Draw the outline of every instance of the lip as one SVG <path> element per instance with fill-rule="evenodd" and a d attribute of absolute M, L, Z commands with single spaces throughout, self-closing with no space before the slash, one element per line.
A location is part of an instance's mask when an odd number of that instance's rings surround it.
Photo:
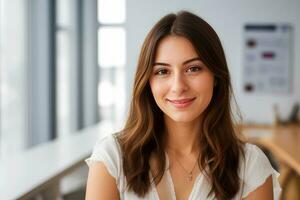
<path fill-rule="evenodd" d="M 171 100 L 169 99 L 166 100 L 169 102 L 174 106 L 177 108 L 185 108 L 192 104 L 193 102 L 196 98 L 196 97 L 192 98 L 178 99 Z"/>

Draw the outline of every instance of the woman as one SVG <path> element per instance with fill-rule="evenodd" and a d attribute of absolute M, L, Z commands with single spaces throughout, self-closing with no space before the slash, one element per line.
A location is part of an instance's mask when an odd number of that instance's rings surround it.
<path fill-rule="evenodd" d="M 88 177 L 86 199 L 154 199 L 217 199 L 221 200 L 234 199 L 256 200 L 263 199 L 272 199 L 278 195 L 278 191 L 272 189 L 279 187 L 276 177 L 276 173 L 265 156 L 256 146 L 244 143 L 238 138 L 233 126 L 230 103 L 230 99 L 232 91 L 229 72 L 221 43 L 217 35 L 210 25 L 194 14 L 184 11 L 177 14 L 170 14 L 162 18 L 150 31 L 143 44 L 138 63 L 129 115 L 124 129 L 119 133 L 106 137 L 98 142 L 95 147 L 92 155 L 87 161 L 90 168 Z"/>

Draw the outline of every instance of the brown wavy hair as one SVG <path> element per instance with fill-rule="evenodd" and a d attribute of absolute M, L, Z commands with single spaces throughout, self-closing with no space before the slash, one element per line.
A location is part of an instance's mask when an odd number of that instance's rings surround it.
<path fill-rule="evenodd" d="M 214 75 L 216 81 L 211 102 L 203 113 L 203 119 L 201 122 L 201 132 L 199 133 L 200 149 L 200 156 L 198 162 L 200 169 L 209 169 L 204 171 L 211 184 L 211 188 L 209 196 L 214 195 L 218 199 L 224 200 L 233 198 L 240 189 L 240 180 L 238 174 L 241 155 L 244 155 L 242 142 L 238 137 L 234 128 L 231 107 L 232 85 L 231 87 L 230 76 L 224 52 L 219 38 L 211 26 L 201 18 L 187 11 L 182 11 L 177 14 L 168 14 L 156 23 L 147 36 L 142 47 L 139 58 L 134 82 L 132 99 L 128 117 L 124 128 L 117 136 L 122 152 L 123 156 L 122 164 L 127 183 L 127 189 L 133 191 L 140 197 L 144 197 L 149 191 L 151 185 L 149 173 L 150 167 L 149 161 L 151 153 L 156 153 L 160 162 L 158 162 L 158 172 L 154 177 L 155 184 L 160 181 L 164 173 L 166 162 L 162 137 L 165 128 L 163 116 L 165 114 L 160 110 L 156 104 L 150 89 L 149 80 L 152 71 L 156 50 L 160 41 L 167 36 L 172 35 L 184 37 L 190 41 L 203 62 Z"/>

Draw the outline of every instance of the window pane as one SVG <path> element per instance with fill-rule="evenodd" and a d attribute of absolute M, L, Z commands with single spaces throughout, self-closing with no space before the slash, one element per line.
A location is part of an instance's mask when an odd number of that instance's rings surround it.
<path fill-rule="evenodd" d="M 115 89 L 112 83 L 106 80 L 104 80 L 99 83 L 98 92 L 99 96 L 98 97 L 98 102 L 100 106 L 107 107 L 112 106 L 115 102 L 115 98 L 114 93 L 115 95 Z"/>
<path fill-rule="evenodd" d="M 121 128 L 122 127 L 118 127 L 123 125 L 123 121 L 125 116 L 125 101 L 126 97 L 125 88 L 125 69 L 118 69 L 115 74 L 115 94 L 119 94 L 118 95 L 116 99 L 119 100 L 115 102 L 115 112 L 116 110 L 115 120 L 117 124 L 115 125 L 119 128 Z"/>
<path fill-rule="evenodd" d="M 107 23 L 124 23 L 125 19 L 125 0 L 98 0 L 98 20 L 99 22 L 104 24 Z"/>
<path fill-rule="evenodd" d="M 98 35 L 98 60 L 99 66 L 103 68 L 118 67 L 123 67 L 125 64 L 125 32 L 124 28 L 114 27 L 102 27 L 104 28 L 100 28 Z"/>
<path fill-rule="evenodd" d="M 70 35 L 68 31 L 57 31 L 57 50 L 56 54 L 57 58 L 57 95 L 57 125 L 58 133 L 59 137 L 63 136 L 67 136 L 70 131 L 70 94 L 70 57 Z"/>
<path fill-rule="evenodd" d="M 75 6 L 72 6 L 72 1 L 68 0 L 58 0 L 60 1 L 56 1 L 57 16 L 56 17 L 57 25 L 60 26 L 66 26 L 70 24 L 71 18 L 71 9 Z"/>
<path fill-rule="evenodd" d="M 28 74 L 27 65 L 27 55 L 26 53 L 28 49 L 27 44 L 27 25 L 26 12 L 27 5 L 25 1 L 19 0 L 1 0 L 0 3 L 0 60 L 0 126 L 0 148 L 0 156 L 4 158 L 8 157 L 22 150 L 26 147 L 27 123 L 26 124 L 27 108 L 27 72 Z"/>
<path fill-rule="evenodd" d="M 98 90 L 98 99 L 100 111 L 101 121 L 111 121 L 115 127 L 122 125 L 123 120 L 125 111 L 125 75 L 124 68 L 107 68 L 100 71 L 100 80 Z"/>

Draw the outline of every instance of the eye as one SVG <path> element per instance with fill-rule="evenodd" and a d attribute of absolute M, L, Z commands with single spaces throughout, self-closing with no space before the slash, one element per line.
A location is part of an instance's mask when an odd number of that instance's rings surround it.
<path fill-rule="evenodd" d="M 191 66 L 193 67 L 189 67 L 187 70 L 187 72 L 197 72 L 201 70 L 201 67 L 197 66 Z"/>
<path fill-rule="evenodd" d="M 158 70 L 153 74 L 158 75 L 165 75 L 169 73 L 170 72 L 166 69 L 160 69 Z"/>

